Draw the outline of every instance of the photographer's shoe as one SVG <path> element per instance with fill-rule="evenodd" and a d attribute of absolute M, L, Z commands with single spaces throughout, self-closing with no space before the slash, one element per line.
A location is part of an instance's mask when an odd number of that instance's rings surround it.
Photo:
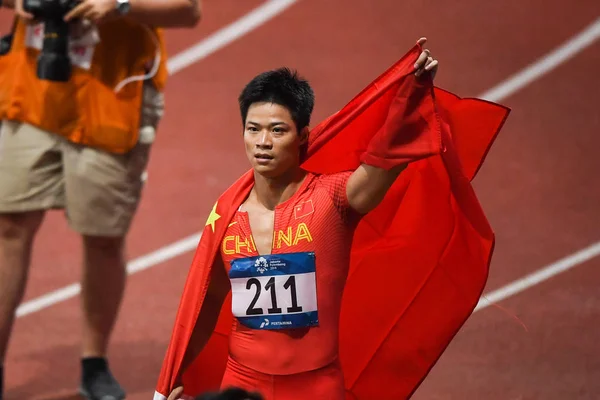
<path fill-rule="evenodd" d="M 89 400 L 121 400 L 125 399 L 125 392 L 113 376 L 108 366 L 107 360 L 98 356 L 93 358 L 86 358 L 82 360 L 82 375 L 81 384 L 79 390 L 80 394 Z"/>

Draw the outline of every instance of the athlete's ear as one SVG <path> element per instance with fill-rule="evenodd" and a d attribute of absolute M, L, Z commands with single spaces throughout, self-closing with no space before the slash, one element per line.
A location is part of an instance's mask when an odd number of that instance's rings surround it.
<path fill-rule="evenodd" d="M 306 127 L 304 127 L 300 133 L 300 144 L 303 145 L 307 143 L 310 130 L 308 126 Z"/>

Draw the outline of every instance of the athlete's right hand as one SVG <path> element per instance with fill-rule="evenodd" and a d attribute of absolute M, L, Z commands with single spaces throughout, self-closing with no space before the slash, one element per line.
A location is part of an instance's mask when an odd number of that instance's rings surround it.
<path fill-rule="evenodd" d="M 183 393 L 183 386 L 176 386 L 171 392 L 167 399 L 168 400 L 178 400 Z"/>

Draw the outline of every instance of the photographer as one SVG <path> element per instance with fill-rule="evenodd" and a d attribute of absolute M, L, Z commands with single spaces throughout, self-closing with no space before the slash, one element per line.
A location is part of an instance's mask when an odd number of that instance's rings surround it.
<path fill-rule="evenodd" d="M 123 399 L 125 392 L 112 375 L 106 358 L 107 348 L 122 298 L 126 281 L 125 239 L 140 199 L 144 174 L 155 132 L 163 113 L 163 92 L 166 81 L 166 57 L 162 28 L 195 26 L 200 21 L 201 7 L 197 0 L 1 0 L 2 6 L 14 9 L 16 23 L 0 59 L 0 400 L 2 395 L 3 367 L 16 308 L 22 299 L 26 284 L 33 242 L 47 209 L 63 209 L 70 226 L 81 235 L 84 254 L 81 297 L 83 314 L 80 392 L 89 399 Z"/>

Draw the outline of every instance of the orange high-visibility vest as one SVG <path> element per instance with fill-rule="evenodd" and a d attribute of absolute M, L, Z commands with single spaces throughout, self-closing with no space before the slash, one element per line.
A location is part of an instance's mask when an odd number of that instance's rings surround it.
<path fill-rule="evenodd" d="M 115 88 L 122 80 L 132 76 L 143 75 L 148 72 L 148 66 L 153 64 L 157 49 L 160 53 L 160 66 L 152 81 L 158 90 L 163 91 L 167 79 L 166 54 L 162 29 L 150 28 L 156 35 L 155 41 L 147 29 L 139 24 L 122 18 L 105 22 L 98 27 L 100 42 L 95 45 L 71 49 L 73 64 L 71 79 L 67 82 L 53 82 L 39 79 L 36 74 L 37 58 L 41 44 L 39 39 L 37 48 L 34 44 L 36 35 L 40 39 L 40 31 L 21 20 L 17 23 L 11 51 L 0 58 L 0 120 L 14 120 L 28 123 L 61 136 L 74 143 L 98 148 L 115 153 L 125 153 L 136 145 L 138 138 L 143 86 L 142 79 L 128 83 L 116 93 Z"/>

